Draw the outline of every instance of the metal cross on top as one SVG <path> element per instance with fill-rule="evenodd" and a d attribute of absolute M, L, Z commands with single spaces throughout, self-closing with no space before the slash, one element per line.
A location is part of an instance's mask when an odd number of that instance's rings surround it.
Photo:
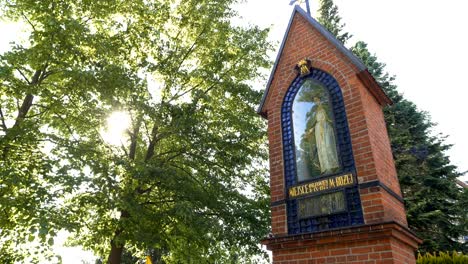
<path fill-rule="evenodd" d="M 309 3 L 309 0 L 291 0 L 289 4 L 290 5 L 292 5 L 297 2 L 301 3 L 305 2 L 306 4 L 306 8 L 307 12 L 309 15 L 310 17 L 311 15 Z"/>

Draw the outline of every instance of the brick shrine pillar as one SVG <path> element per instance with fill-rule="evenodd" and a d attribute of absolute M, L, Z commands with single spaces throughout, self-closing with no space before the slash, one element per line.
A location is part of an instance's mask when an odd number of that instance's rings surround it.
<path fill-rule="evenodd" d="M 296 5 L 294 10 L 258 112 L 268 120 L 268 136 L 269 140 L 272 235 L 261 242 L 273 253 L 273 263 L 415 263 L 415 251 L 421 241 L 408 229 L 404 206 L 382 110 L 384 106 L 392 103 L 367 70 L 363 63 L 317 22 Z"/>

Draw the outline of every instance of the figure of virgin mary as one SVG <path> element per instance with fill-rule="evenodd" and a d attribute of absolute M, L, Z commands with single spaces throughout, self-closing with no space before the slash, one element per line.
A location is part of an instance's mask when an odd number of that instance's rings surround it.
<path fill-rule="evenodd" d="M 332 121 L 328 115 L 324 105 L 317 95 L 313 100 L 315 105 L 311 110 L 309 118 L 310 125 L 306 135 L 309 139 L 309 142 L 316 142 L 309 145 L 312 148 L 316 148 L 310 150 L 310 153 L 316 153 L 317 157 L 311 156 L 312 161 L 316 166 L 320 168 L 321 174 L 326 174 L 334 172 L 339 168 L 339 163 L 337 153 L 335 135 Z M 314 162 L 318 157 L 318 164 Z"/>

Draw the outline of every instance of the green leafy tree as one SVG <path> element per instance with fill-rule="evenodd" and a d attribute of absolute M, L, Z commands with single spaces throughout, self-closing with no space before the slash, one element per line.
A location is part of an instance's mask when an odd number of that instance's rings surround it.
<path fill-rule="evenodd" d="M 428 114 L 417 109 L 416 105 L 402 96 L 398 91 L 394 81 L 395 77 L 390 75 L 385 69 L 385 64 L 379 62 L 376 56 L 370 53 L 365 42 L 359 41 L 351 49 L 364 63 L 369 71 L 391 99 L 394 104 L 385 108 L 384 113 L 398 175 L 406 206 L 409 225 L 424 241 L 420 248 L 421 252 L 436 251 L 449 251 L 454 250 L 467 252 L 467 245 L 461 242 L 459 237 L 468 235 L 468 227 L 466 219 L 468 208 L 466 204 L 466 190 L 461 190 L 456 183 L 456 178 L 461 175 L 456 171 L 456 167 L 451 164 L 445 153 L 451 146 L 444 143 L 445 136 L 432 134 L 433 125 Z M 336 7 L 331 0 L 323 0 L 320 12 L 321 16 L 319 19 L 327 29 L 345 43 L 349 35 L 343 32 L 344 23 L 342 24 Z"/>
<path fill-rule="evenodd" d="M 152 249 L 167 263 L 255 262 L 251 256 L 264 254 L 256 244 L 267 232 L 268 203 L 267 184 L 264 168 L 260 165 L 266 158 L 264 125 L 253 110 L 262 95 L 249 86 L 248 82 L 259 77 L 258 69 L 270 65 L 265 53 L 271 46 L 266 40 L 267 31 L 254 27 L 245 28 L 232 25 L 230 21 L 236 14 L 230 7 L 234 1 L 96 1 L 14 0 L 0 2 L 3 17 L 25 24 L 29 29 L 26 41 L 14 43 L 11 50 L 0 56 L 0 235 L 0 263 L 11 263 L 28 259 L 34 263 L 47 256 L 58 230 L 68 230 L 72 235 L 71 244 L 82 245 L 110 263 L 120 263 L 124 250 L 140 258 Z M 103 133 L 106 118 L 116 111 L 126 113 L 131 121 L 125 138 L 117 145 L 108 144 Z M 31 249 L 25 246 L 28 242 L 37 246 Z"/>

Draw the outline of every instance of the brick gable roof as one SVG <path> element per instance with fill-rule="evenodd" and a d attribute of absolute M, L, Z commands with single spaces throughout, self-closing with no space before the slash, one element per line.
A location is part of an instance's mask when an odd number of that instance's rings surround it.
<path fill-rule="evenodd" d="M 392 103 L 391 99 L 388 97 L 369 72 L 367 68 L 361 60 L 357 57 L 348 49 L 334 36 L 318 22 L 304 11 L 300 6 L 296 5 L 293 11 L 286 31 L 274 64 L 265 90 L 257 112 L 264 117 L 268 117 L 264 108 L 272 82 L 276 74 L 277 67 L 282 57 L 284 47 L 288 39 L 292 23 L 295 17 L 296 16 L 300 15 L 328 41 L 333 46 L 349 60 L 358 70 L 357 76 L 369 91 L 382 106 L 391 105 Z"/>

